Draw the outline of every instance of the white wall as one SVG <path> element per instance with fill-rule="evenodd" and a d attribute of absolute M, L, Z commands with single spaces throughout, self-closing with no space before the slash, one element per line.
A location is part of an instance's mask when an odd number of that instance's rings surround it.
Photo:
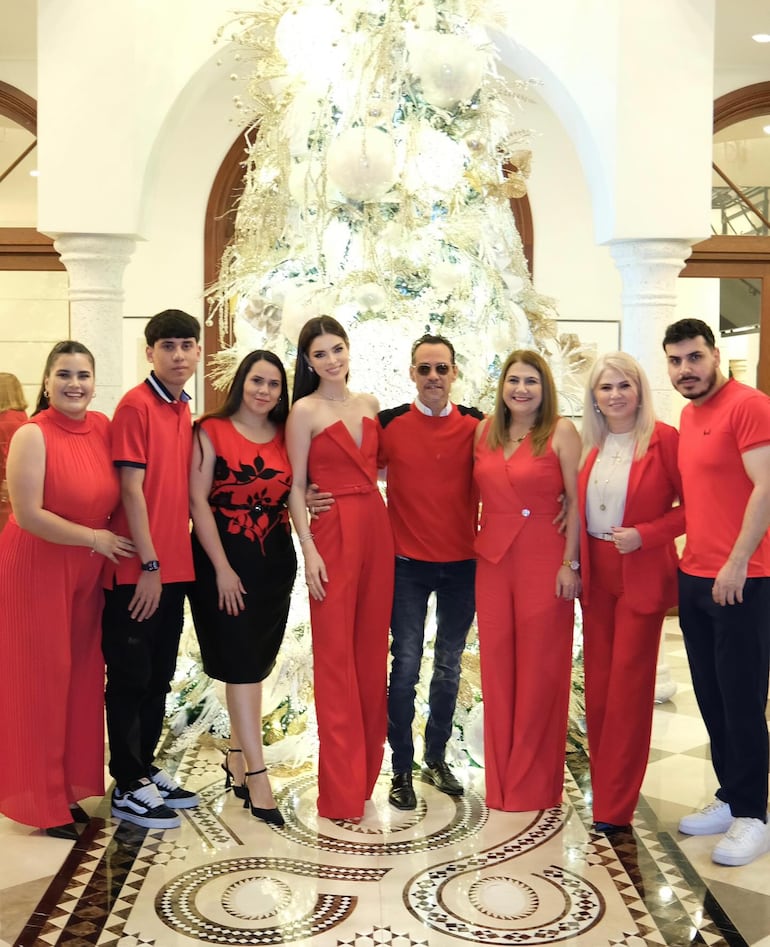
<path fill-rule="evenodd" d="M 541 0 L 540 4 L 509 3 L 511 32 L 502 42 L 504 60 L 522 75 L 542 78 L 537 104 L 526 111 L 525 122 L 537 130 L 530 194 L 535 222 L 535 279 L 538 290 L 556 298 L 563 319 L 620 318 L 620 279 L 601 240 L 640 237 L 703 237 L 707 233 L 712 83 L 709 35 L 714 0 L 650 0 L 642 7 L 631 0 Z M 220 162 L 237 132 L 232 96 L 244 86 L 228 76 L 245 71 L 234 65 L 225 38 L 215 44 L 216 29 L 230 18 L 230 0 L 139 2 L 126 4 L 119 0 L 39 0 L 41 170 L 39 227 L 47 232 L 135 233 L 140 240 L 125 273 L 124 386 L 133 382 L 137 371 L 135 342 L 148 315 L 172 305 L 202 317 L 203 220 L 209 191 Z"/>

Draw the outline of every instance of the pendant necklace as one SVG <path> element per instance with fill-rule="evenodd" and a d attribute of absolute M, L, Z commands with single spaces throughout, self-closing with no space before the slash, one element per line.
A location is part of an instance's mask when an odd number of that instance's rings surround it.
<path fill-rule="evenodd" d="M 517 445 L 521 444 L 523 441 L 533 429 L 533 425 L 525 431 L 520 437 L 514 438 L 509 434 L 508 437 L 509 442 L 513 443 Z"/>
<path fill-rule="evenodd" d="M 594 467 L 594 484 L 596 485 L 599 502 L 599 509 L 604 513 L 607 508 L 606 499 L 608 486 L 616 470 L 628 460 L 634 445 L 633 435 L 608 435 L 602 450 L 597 457 Z M 614 446 L 615 450 L 613 454 L 608 457 L 604 449 L 609 447 L 608 441 L 611 436 L 617 440 Z M 597 469 L 601 464 L 604 468 L 605 462 L 612 464 L 606 474 L 603 468 L 601 472 Z M 601 474 L 605 477 L 600 480 Z M 625 439 L 630 437 L 630 441 Z"/>

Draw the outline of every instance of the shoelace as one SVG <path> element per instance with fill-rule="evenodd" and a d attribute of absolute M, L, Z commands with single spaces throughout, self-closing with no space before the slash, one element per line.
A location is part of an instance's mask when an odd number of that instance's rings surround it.
<path fill-rule="evenodd" d="M 160 786 L 168 791 L 172 791 L 180 787 L 162 770 L 158 770 L 154 775 L 152 782 L 157 786 Z"/>
<path fill-rule="evenodd" d="M 753 820 L 745 818 L 736 818 L 726 833 L 726 837 L 733 841 L 742 841 L 745 836 L 753 830 Z"/>
<path fill-rule="evenodd" d="M 702 809 L 701 812 L 704 815 L 709 815 L 716 812 L 721 810 L 724 807 L 725 803 L 719 800 L 715 800 Z"/>
<path fill-rule="evenodd" d="M 138 789 L 131 792 L 132 795 L 151 809 L 157 808 L 164 804 L 157 787 L 153 782 L 148 785 L 143 786 Z"/>

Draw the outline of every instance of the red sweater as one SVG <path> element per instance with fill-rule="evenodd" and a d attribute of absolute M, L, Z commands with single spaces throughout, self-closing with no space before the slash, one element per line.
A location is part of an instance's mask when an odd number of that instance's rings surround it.
<path fill-rule="evenodd" d="M 396 555 L 428 562 L 452 562 L 475 558 L 474 547 L 478 510 L 478 495 L 473 480 L 473 440 L 476 427 L 484 415 L 476 409 L 454 404 L 448 415 L 441 417 L 423 414 L 414 403 L 379 412 L 380 440 L 379 467 L 387 467 L 387 504 L 393 531 Z"/>

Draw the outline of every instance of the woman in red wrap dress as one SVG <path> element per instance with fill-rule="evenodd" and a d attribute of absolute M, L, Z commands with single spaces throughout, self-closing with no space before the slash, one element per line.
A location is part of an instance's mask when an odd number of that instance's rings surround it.
<path fill-rule="evenodd" d="M 306 580 L 310 596 L 316 711 L 319 731 L 318 814 L 331 819 L 360 821 L 380 771 L 387 728 L 386 681 L 388 633 L 392 602 L 394 554 L 389 518 L 377 485 L 378 401 L 371 395 L 348 390 L 349 342 L 343 326 L 329 316 L 312 318 L 300 332 L 291 411 L 285 432 L 293 476 L 289 507 L 304 556 Z M 310 528 L 306 506 L 306 488 L 312 482 L 335 496 L 331 509 Z"/>

